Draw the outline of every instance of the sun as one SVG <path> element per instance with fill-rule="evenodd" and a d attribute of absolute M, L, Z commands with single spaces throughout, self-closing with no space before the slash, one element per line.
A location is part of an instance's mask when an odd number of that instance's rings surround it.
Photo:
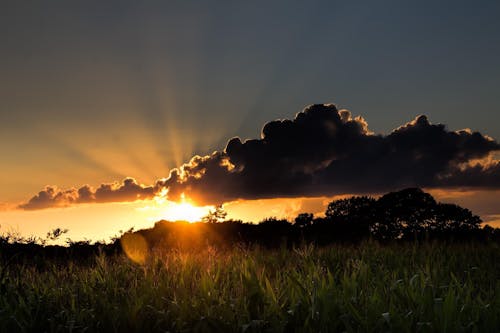
<path fill-rule="evenodd" d="M 190 222 L 194 222 L 201 221 L 202 217 L 206 215 L 208 211 L 206 207 L 197 207 L 187 202 L 183 202 L 179 203 L 171 203 L 165 212 L 165 217 L 167 220 L 174 221 L 181 220 Z"/>
<path fill-rule="evenodd" d="M 167 190 L 164 190 L 155 197 L 151 205 L 139 208 L 140 210 L 152 213 L 157 212 L 154 217 L 150 217 L 150 219 L 155 220 L 179 221 L 196 222 L 201 221 L 203 217 L 207 215 L 215 207 L 210 205 L 206 206 L 199 206 L 191 199 L 187 197 L 182 193 L 178 202 L 167 200 Z"/>

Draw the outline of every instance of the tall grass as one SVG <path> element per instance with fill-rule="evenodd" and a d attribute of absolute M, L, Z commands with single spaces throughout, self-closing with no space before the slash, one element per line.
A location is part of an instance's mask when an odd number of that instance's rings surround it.
<path fill-rule="evenodd" d="M 0 274 L 0 332 L 61 332 L 65 331 L 140 332 L 338 332 L 491 332 L 500 330 L 500 250 L 497 244 L 447 244 L 437 243 L 420 245 L 400 244 L 382 246 L 368 241 L 360 246 L 339 245 L 322 248 L 306 246 L 292 250 L 267 250 L 257 247 L 249 249 L 239 248 L 223 252 L 211 247 L 199 252 L 164 251 L 153 256 L 143 265 L 137 265 L 124 256 L 97 256 L 93 262 L 84 264 L 74 261 L 66 263 L 47 262 L 42 265 L 2 262 Z"/>

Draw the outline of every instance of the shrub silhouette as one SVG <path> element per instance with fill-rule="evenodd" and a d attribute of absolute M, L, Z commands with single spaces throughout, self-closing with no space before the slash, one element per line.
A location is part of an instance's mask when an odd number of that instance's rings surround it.
<path fill-rule="evenodd" d="M 202 218 L 202 222 L 213 223 L 219 223 L 225 221 L 226 215 L 227 217 L 227 212 L 223 209 L 222 205 L 219 205 L 215 207 L 215 209 L 209 211 L 208 214 L 203 217 Z"/>

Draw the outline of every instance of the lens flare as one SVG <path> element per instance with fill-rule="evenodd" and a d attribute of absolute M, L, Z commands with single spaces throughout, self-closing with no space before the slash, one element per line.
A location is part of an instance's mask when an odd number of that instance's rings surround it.
<path fill-rule="evenodd" d="M 149 254 L 148 245 L 144 237 L 139 234 L 135 233 L 126 233 L 121 237 L 120 241 L 122 248 L 124 252 L 130 260 L 141 265 L 145 263 Z"/>

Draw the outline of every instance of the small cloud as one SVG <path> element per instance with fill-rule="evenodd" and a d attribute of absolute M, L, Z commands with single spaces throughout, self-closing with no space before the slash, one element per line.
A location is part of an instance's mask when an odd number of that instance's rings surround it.
<path fill-rule="evenodd" d="M 54 186 L 48 186 L 33 197 L 29 201 L 18 206 L 19 208 L 27 210 L 33 210 L 54 207 L 64 207 L 78 203 L 107 202 L 117 202 L 142 200 L 154 197 L 155 191 L 153 187 L 140 184 L 133 178 L 125 178 L 122 183 L 114 183 L 102 184 L 95 190 L 87 184 L 77 189 L 61 190 Z"/>

